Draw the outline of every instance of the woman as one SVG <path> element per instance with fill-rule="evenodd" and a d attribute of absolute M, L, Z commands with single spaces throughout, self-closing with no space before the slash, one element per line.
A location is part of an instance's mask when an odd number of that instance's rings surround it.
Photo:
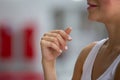
<path fill-rule="evenodd" d="M 108 32 L 108 38 L 100 41 L 94 42 L 85 47 L 81 52 L 76 62 L 73 75 L 72 80 L 120 80 L 120 39 L 120 0 L 89 0 L 87 1 L 89 6 L 88 9 L 89 14 L 88 17 L 91 20 L 96 21 L 104 23 Z M 42 62 L 45 78 L 45 80 L 57 80 L 56 73 L 55 65 L 56 59 L 62 52 L 63 50 L 67 50 L 68 48 L 66 45 L 67 41 L 73 40 L 72 39 L 69 35 L 72 29 L 70 28 L 65 29 L 67 30 L 54 30 L 45 34 L 44 35 L 42 38 L 40 44 L 41 42 L 42 58 Z"/>

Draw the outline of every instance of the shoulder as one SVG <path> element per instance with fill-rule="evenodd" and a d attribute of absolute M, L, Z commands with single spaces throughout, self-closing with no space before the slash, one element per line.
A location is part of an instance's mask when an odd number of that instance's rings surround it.
<path fill-rule="evenodd" d="M 82 49 L 81 54 L 84 53 L 89 53 L 94 46 L 95 46 L 97 42 L 93 42 L 87 45 L 87 46 Z"/>
<path fill-rule="evenodd" d="M 115 78 L 114 80 L 120 80 L 120 61 L 116 69 L 115 75 L 114 79 Z"/>
<path fill-rule="evenodd" d="M 79 62 L 79 61 L 83 63 L 81 64 L 83 64 L 86 58 L 92 49 L 96 44 L 98 42 L 93 42 L 89 44 L 85 47 L 84 47 L 78 57 L 77 61 Z M 76 63 L 77 63 L 77 62 L 76 61 Z M 79 64 L 79 63 L 78 62 L 78 64 Z"/>
<path fill-rule="evenodd" d="M 93 42 L 87 45 L 87 46 L 83 48 L 79 56 L 78 57 L 76 62 L 75 65 L 73 76 L 72 80 L 80 80 L 82 73 L 82 68 L 85 60 L 89 53 L 96 44 L 98 42 Z"/>
<path fill-rule="evenodd" d="M 84 62 L 86 58 L 92 49 L 96 44 L 96 42 L 93 42 L 89 44 L 85 47 L 84 47 L 78 57 L 78 61 L 80 61 Z"/>

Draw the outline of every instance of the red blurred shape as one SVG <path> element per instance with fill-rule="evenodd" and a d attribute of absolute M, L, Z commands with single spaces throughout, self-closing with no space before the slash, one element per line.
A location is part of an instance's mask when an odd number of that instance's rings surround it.
<path fill-rule="evenodd" d="M 7 73 L 6 74 L 2 74 L 2 76 L 0 73 L 0 80 L 14 80 L 13 76 L 14 78 L 14 76 L 11 75 L 13 74 Z"/>
<path fill-rule="evenodd" d="M 27 73 L 22 76 L 22 80 L 43 80 L 43 76 L 41 74 L 37 73 L 34 73 L 30 72 L 28 73 Z"/>
<path fill-rule="evenodd" d="M 34 72 L 0 72 L 0 80 L 44 80 L 43 77 L 44 76 L 40 74 L 42 73 Z"/>
<path fill-rule="evenodd" d="M 11 56 L 11 52 L 12 38 L 11 31 L 8 25 L 4 23 L 2 23 L 1 25 L 0 23 L 0 27 L 1 41 L 1 50 L 0 57 L 3 59 L 10 59 L 12 55 Z"/>
<path fill-rule="evenodd" d="M 26 26 L 25 24 L 25 29 L 24 33 L 25 31 L 24 35 L 25 45 L 25 50 L 24 48 L 25 52 L 25 58 L 28 59 L 33 59 L 35 55 L 34 50 L 34 28 L 36 27 L 34 23 L 30 22 L 29 24 L 28 22 Z"/>

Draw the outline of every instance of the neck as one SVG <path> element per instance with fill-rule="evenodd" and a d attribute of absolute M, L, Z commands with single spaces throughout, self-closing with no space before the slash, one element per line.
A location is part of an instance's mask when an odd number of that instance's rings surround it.
<path fill-rule="evenodd" d="M 120 47 L 120 23 L 116 24 L 117 23 L 113 24 L 106 24 L 106 27 L 108 31 L 109 40 L 108 41 L 109 44 L 115 47 Z"/>

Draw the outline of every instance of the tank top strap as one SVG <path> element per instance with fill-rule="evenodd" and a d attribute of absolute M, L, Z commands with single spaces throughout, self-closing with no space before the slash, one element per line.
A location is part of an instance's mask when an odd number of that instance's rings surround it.
<path fill-rule="evenodd" d="M 94 61 L 101 46 L 105 43 L 108 38 L 107 39 L 103 39 L 103 40 L 97 42 L 97 43 L 92 49 L 88 55 L 84 63 L 83 67 L 83 71 L 82 75 L 81 80 L 91 80 L 92 69 L 94 62 Z"/>

